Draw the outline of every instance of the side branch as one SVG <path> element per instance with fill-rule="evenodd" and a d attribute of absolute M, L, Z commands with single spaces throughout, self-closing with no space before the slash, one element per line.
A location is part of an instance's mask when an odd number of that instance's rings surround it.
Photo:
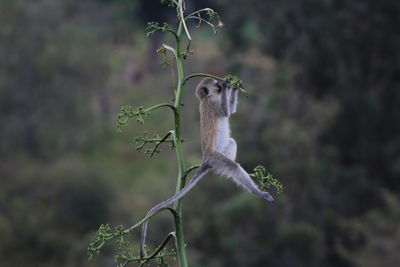
<path fill-rule="evenodd" d="M 169 240 L 173 237 L 175 238 L 175 233 L 171 231 L 164 239 L 159 246 L 158 245 L 152 254 L 144 258 L 138 257 L 129 257 L 123 256 L 118 258 L 118 260 L 120 260 L 125 261 L 119 265 L 118 266 L 124 267 L 128 264 L 132 262 L 140 262 L 140 263 L 139 267 L 142 267 L 152 259 L 157 259 L 157 258 L 161 259 L 166 256 L 175 256 L 176 252 L 172 251 L 170 252 L 166 252 L 166 251 L 162 252 Z"/>
<path fill-rule="evenodd" d="M 196 77 L 206 77 L 213 78 L 217 80 L 223 81 L 226 78 L 215 76 L 210 74 L 202 73 L 196 73 L 192 74 L 186 77 L 183 81 L 182 85 L 183 85 L 189 80 Z"/>
<path fill-rule="evenodd" d="M 157 105 L 156 105 L 149 108 L 144 111 L 148 112 L 162 107 L 168 107 L 172 109 L 174 111 L 175 111 L 175 107 L 171 104 L 166 103 L 162 103 Z"/>
<path fill-rule="evenodd" d="M 168 29 L 165 30 L 165 31 L 170 33 L 174 35 L 173 36 L 175 37 L 175 40 L 178 40 L 179 39 L 177 33 L 173 30 L 168 28 Z"/>
<path fill-rule="evenodd" d="M 129 227 L 122 231 L 122 234 L 128 234 L 130 233 L 145 222 L 149 220 L 150 220 L 150 218 L 165 210 L 166 210 L 170 211 L 173 217 L 177 217 L 178 215 L 174 209 L 169 207 L 168 207 L 160 209 L 156 212 L 149 214 L 142 219 L 138 222 L 130 227 Z M 119 235 L 114 234 L 110 234 L 104 237 L 104 238 L 97 247 L 99 249 L 104 245 L 106 241 L 110 240 L 119 236 Z"/>
<path fill-rule="evenodd" d="M 134 225 L 128 228 L 114 231 L 110 229 L 109 225 L 101 225 L 99 230 L 97 231 L 95 239 L 91 242 L 88 251 L 90 257 L 96 253 L 101 250 L 101 249 L 106 243 L 108 241 L 112 239 L 119 238 L 124 235 L 130 234 L 132 231 L 150 219 L 150 218 L 163 211 L 166 210 L 170 211 L 174 218 L 178 216 L 177 212 L 173 209 L 169 207 L 165 207 L 153 213 L 147 215 L 142 219 Z"/>
<path fill-rule="evenodd" d="M 196 15 L 194 14 L 198 14 L 198 15 L 202 12 L 215 12 L 213 9 L 209 8 L 205 8 L 195 11 L 187 16 L 186 18 L 185 16 L 185 20 L 192 16 Z"/>
<path fill-rule="evenodd" d="M 167 103 L 162 103 L 145 109 L 141 106 L 134 110 L 132 106 L 127 105 L 122 107 L 118 115 L 118 119 L 117 126 L 118 131 L 121 131 L 121 127 L 122 128 L 128 125 L 127 124 L 128 120 L 134 117 L 137 117 L 137 121 L 142 124 L 144 123 L 144 117 L 148 116 L 152 110 L 155 110 L 164 107 L 169 107 L 174 113 L 176 112 L 176 108 L 171 104 Z"/>
<path fill-rule="evenodd" d="M 195 165 L 193 166 L 192 166 L 186 169 L 184 173 L 183 177 L 187 176 L 191 171 L 200 167 L 200 165 Z"/>
<path fill-rule="evenodd" d="M 220 77 L 209 74 L 203 73 L 195 73 L 188 76 L 183 80 L 182 85 L 183 86 L 189 79 L 197 77 L 207 77 L 222 81 L 226 81 L 230 87 L 238 89 L 243 93 L 244 93 L 247 98 L 248 94 L 246 90 L 244 88 L 243 83 L 238 77 L 234 75 L 230 75 L 230 74 L 224 77 Z"/>
<path fill-rule="evenodd" d="M 215 35 L 217 32 L 217 31 L 214 25 L 210 22 L 204 19 L 199 16 L 190 16 L 186 19 L 195 19 L 199 21 L 199 27 L 202 21 L 203 22 L 209 25 L 212 29 Z"/>
<path fill-rule="evenodd" d="M 164 143 L 169 143 L 173 149 L 175 145 L 174 141 L 176 140 L 173 138 L 168 138 L 175 133 L 171 129 L 162 139 L 159 134 L 157 134 L 152 138 L 148 138 L 147 132 L 146 132 L 141 136 L 137 136 L 134 141 L 135 141 L 135 146 L 136 150 L 141 150 L 148 144 L 154 144 L 154 147 L 145 150 L 145 154 L 148 154 L 151 159 L 153 157 L 155 153 L 159 153 L 161 150 L 158 149 L 161 144 Z"/>
<path fill-rule="evenodd" d="M 152 150 L 149 156 L 152 157 L 153 157 L 153 156 L 156 152 L 160 152 L 156 149 L 158 149 L 159 145 L 163 143 L 164 142 L 172 142 L 173 144 L 174 140 L 173 139 L 171 140 L 167 140 L 167 139 L 170 135 L 174 133 L 173 131 L 169 131 L 161 140 L 157 141 L 155 146 Z"/>
<path fill-rule="evenodd" d="M 157 31 L 166 32 L 168 32 L 174 35 L 176 41 L 180 40 L 177 34 L 174 30 L 172 30 L 168 24 L 164 22 L 162 26 L 157 22 L 148 22 L 146 29 L 146 37 L 148 37 L 152 35 Z"/>
<path fill-rule="evenodd" d="M 157 248 L 152 254 L 145 258 L 144 257 L 144 261 L 138 266 L 141 267 L 145 265 L 148 261 L 156 257 L 166 245 L 168 242 L 172 237 L 176 238 L 175 232 L 172 232 L 167 235 L 167 236 Z"/>
<path fill-rule="evenodd" d="M 184 185 L 186 184 L 186 178 L 190 172 L 200 167 L 200 165 L 196 165 L 192 166 L 186 169 L 182 176 L 181 180 L 182 179 L 183 186 Z"/>

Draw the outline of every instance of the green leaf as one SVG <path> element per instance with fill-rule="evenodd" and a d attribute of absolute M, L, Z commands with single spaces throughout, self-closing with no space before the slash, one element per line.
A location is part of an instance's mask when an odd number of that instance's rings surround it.
<path fill-rule="evenodd" d="M 259 165 L 254 169 L 254 173 L 250 174 L 250 176 L 256 179 L 260 185 L 260 189 L 264 191 L 265 191 L 271 187 L 275 187 L 278 194 L 282 193 L 284 189 L 282 184 L 278 179 L 274 178 L 272 174 L 268 173 L 267 172 L 264 166 Z"/>

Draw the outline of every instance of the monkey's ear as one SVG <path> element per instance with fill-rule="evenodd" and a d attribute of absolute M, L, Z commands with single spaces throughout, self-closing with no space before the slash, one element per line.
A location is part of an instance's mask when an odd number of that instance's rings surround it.
<path fill-rule="evenodd" d="M 209 93 L 209 91 L 207 87 L 201 87 L 199 90 L 199 95 L 202 97 L 204 97 L 208 95 Z"/>

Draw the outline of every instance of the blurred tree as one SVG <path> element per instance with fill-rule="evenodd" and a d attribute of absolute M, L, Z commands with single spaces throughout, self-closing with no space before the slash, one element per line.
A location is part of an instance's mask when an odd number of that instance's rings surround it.
<path fill-rule="evenodd" d="M 188 199 L 185 222 L 192 231 L 187 234 L 187 241 L 195 246 L 191 256 L 198 266 L 242 266 L 251 256 L 250 266 L 342 266 L 391 266 L 396 259 L 396 205 L 382 205 L 390 202 L 378 192 L 384 187 L 392 196 L 400 194 L 400 131 L 399 48 L 400 4 L 397 0 L 374 1 L 316 0 L 291 1 L 265 0 L 190 1 L 189 9 L 216 5 L 226 25 L 216 44 L 199 34 L 201 46 L 194 47 L 196 63 L 186 68 L 191 71 L 206 69 L 216 73 L 227 68 L 241 76 L 250 90 L 250 98 L 241 100 L 240 110 L 232 122 L 245 168 L 253 168 L 256 157 L 285 182 L 286 193 L 278 202 L 278 209 L 266 209 L 221 179 L 206 179 Z M 139 218 L 131 214 L 132 202 L 143 209 L 167 196 L 151 195 L 146 198 L 141 190 L 147 183 L 158 184 L 160 195 L 171 182 L 167 179 L 155 182 L 160 173 L 173 172 L 168 158 L 151 171 L 145 172 L 148 166 L 123 140 L 119 143 L 109 135 L 103 136 L 98 126 L 111 129 L 107 121 L 121 103 L 155 101 L 153 91 L 166 99 L 167 79 L 162 74 L 153 79 L 141 74 L 148 71 L 147 63 L 160 59 L 146 57 L 149 46 L 153 50 L 160 46 L 143 41 L 142 22 L 152 16 L 155 21 L 169 20 L 168 14 L 162 12 L 158 1 L 106 0 L 42 0 L 31 2 L 19 0 L 2 0 L 0 4 L 0 146 L 0 234 L 0 262 L 6 266 L 87 266 L 86 256 L 81 254 L 87 245 L 86 234 L 101 221 L 110 221 L 107 199 L 113 199 L 113 187 L 108 186 L 107 177 L 118 185 L 118 201 L 113 203 L 113 217 L 123 217 L 127 224 Z M 194 97 L 186 97 L 184 120 L 197 120 Z M 199 160 L 199 144 L 186 142 L 192 164 Z M 197 125 L 183 129 L 186 135 L 198 134 Z M 113 263 L 100 257 L 95 266 L 109 266 Z M 99 207 L 91 213 L 84 208 L 88 205 Z M 156 124 L 166 123 L 162 118 L 154 117 Z M 104 112 L 105 121 L 99 118 L 100 110 Z M 123 79 L 135 81 L 121 85 Z M 99 108 L 101 97 L 104 108 Z"/>
<path fill-rule="evenodd" d="M 400 245 L 400 220 L 399 199 L 393 194 L 385 190 L 382 194 L 385 201 L 385 206 L 377 210 L 371 210 L 361 217 L 342 222 L 342 230 L 347 235 L 338 244 L 338 249 L 343 256 L 350 262 L 354 263 L 354 266 L 365 267 L 396 266 L 400 260 L 398 249 Z"/>
<path fill-rule="evenodd" d="M 250 50 L 255 46 L 278 61 L 294 67 L 296 71 L 293 80 L 294 91 L 286 91 L 281 87 L 278 92 L 285 97 L 295 94 L 302 96 L 295 102 L 286 102 L 287 108 L 296 110 L 296 105 L 302 105 L 296 112 L 295 122 L 301 120 L 305 112 L 310 114 L 307 124 L 290 130 L 291 134 L 286 137 L 281 135 L 280 147 L 271 137 L 261 142 L 264 146 L 271 143 L 266 149 L 272 162 L 282 157 L 278 155 L 272 155 L 274 147 L 278 149 L 278 153 L 284 153 L 286 143 L 289 149 L 300 149 L 298 156 L 292 155 L 289 160 L 298 164 L 298 169 L 288 169 L 288 160 L 281 161 L 289 178 L 300 179 L 302 185 L 292 186 L 302 190 L 290 196 L 297 202 L 297 208 L 292 211 L 299 215 L 296 220 L 306 220 L 319 224 L 320 231 L 325 231 L 327 250 L 324 261 L 326 266 L 346 265 L 351 263 L 339 256 L 332 242 L 342 234 L 332 223 L 343 216 L 349 218 L 363 214 L 371 208 L 379 208 L 383 202 L 376 188 L 385 188 L 395 193 L 400 193 L 399 172 L 400 146 L 400 107 L 400 92 L 399 88 L 400 62 L 398 47 L 400 43 L 399 21 L 400 3 L 394 0 L 380 1 L 315 1 L 311 0 L 297 1 L 245 1 L 239 0 L 231 1 L 222 0 L 217 1 L 228 10 L 225 14 L 230 42 L 226 42 L 231 54 Z M 312 108 L 304 94 L 329 109 L 329 103 L 336 103 L 330 107 L 336 109 L 334 120 L 329 119 L 327 124 L 314 134 L 309 127 L 319 120 L 325 121 L 318 108 Z M 314 135 L 311 140 L 312 150 L 305 150 L 299 147 L 296 140 L 300 133 Z M 281 109 L 284 103 L 265 107 L 266 112 L 274 115 L 275 108 Z M 314 153 L 315 164 L 308 166 L 304 160 Z M 271 98 L 275 91 L 274 86 L 270 85 L 268 95 Z M 303 183 L 306 176 L 315 178 L 312 183 Z M 275 124 L 270 124 L 274 129 L 265 128 L 270 134 L 276 129 Z M 326 219 L 315 217 L 319 212 L 325 214 Z M 299 194 L 306 196 L 305 202 L 299 201 Z M 303 213 L 311 209 L 310 218 Z M 278 121 L 285 124 L 283 117 Z"/>
<path fill-rule="evenodd" d="M 0 119 L 4 126 L 0 134 L 0 152 L 2 156 L 17 151 L 28 151 L 32 156 L 51 157 L 65 151 L 76 149 L 89 135 L 90 128 L 76 127 L 91 123 L 92 119 L 89 105 L 90 93 L 103 84 L 108 72 L 102 47 L 94 44 L 99 37 L 93 25 L 86 23 L 83 15 L 79 12 L 79 8 L 83 8 L 88 2 L 82 2 L 78 5 L 70 1 L 55 1 L 44 0 L 30 3 L 23 1 L 2 1 L 0 9 L 2 29 L 0 33 L 0 50 L 2 51 L 0 59 L 1 86 L 0 95 Z"/>
<path fill-rule="evenodd" d="M 0 166 L 0 171 L 2 175 L 0 201 L 0 232 L 3 236 L 0 240 L 0 260 L 3 266 L 22 266 L 26 264 L 33 266 L 64 266 L 73 259 L 81 266 L 87 259 L 85 250 L 75 251 L 77 247 L 82 247 L 86 241 L 85 234 L 96 229 L 99 223 L 108 218 L 109 208 L 112 198 L 109 182 L 107 184 L 96 171 L 86 168 L 73 160 L 63 160 L 55 163 L 50 168 L 44 165 L 25 162 L 24 167 L 16 171 L 13 165 L 8 162 L 3 162 Z"/>
<path fill-rule="evenodd" d="M 73 152 L 82 151 L 98 127 L 96 118 L 94 114 L 98 88 L 103 85 L 108 76 L 108 59 L 105 55 L 106 47 L 96 43 L 107 35 L 107 31 L 96 20 L 103 20 L 95 1 L 61 1 L 45 0 L 30 2 L 18 1 L 0 1 L 0 116 L 1 127 L 0 134 L 0 157 L 2 161 L 0 167 L 0 232 L 2 236 L 0 243 L 0 262 L 5 266 L 66 266 L 73 258 L 80 267 L 86 261 L 85 248 L 77 251 L 86 233 L 94 230 L 101 221 L 108 217 L 109 211 L 108 206 L 112 198 L 113 188 L 103 180 L 104 176 L 87 165 L 82 165 L 83 159 Z"/>

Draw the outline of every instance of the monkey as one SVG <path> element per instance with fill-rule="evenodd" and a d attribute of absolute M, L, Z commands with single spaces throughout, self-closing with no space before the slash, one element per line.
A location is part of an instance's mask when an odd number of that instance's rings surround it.
<path fill-rule="evenodd" d="M 211 170 L 215 173 L 229 177 L 238 185 L 259 197 L 269 202 L 274 200 L 272 196 L 267 192 L 261 191 L 254 182 L 246 171 L 235 161 L 237 152 L 237 146 L 235 141 L 230 135 L 230 130 L 229 119 L 230 115 L 236 112 L 238 93 L 238 89 L 234 88 L 228 88 L 226 80 L 220 83 L 214 79 L 208 78 L 204 78 L 199 84 L 196 89 L 196 95 L 200 103 L 200 118 L 201 140 L 203 159 L 201 165 L 211 166 Z"/>
<path fill-rule="evenodd" d="M 268 192 L 260 190 L 246 171 L 235 161 L 237 152 L 237 145 L 235 141 L 231 136 L 230 130 L 229 119 L 230 115 L 236 112 L 238 100 L 238 89 L 228 85 L 226 81 L 219 82 L 211 78 L 203 78 L 197 86 L 195 92 L 199 103 L 202 161 L 196 173 L 193 177 L 184 187 L 179 193 L 153 207 L 147 214 L 147 216 L 154 214 L 159 210 L 167 207 L 182 197 L 188 192 L 210 171 L 216 174 L 226 176 L 230 178 L 239 186 L 247 190 L 257 196 L 269 202 L 273 202 L 274 198 Z M 144 247 L 147 229 L 148 221 L 143 223 L 140 247 L 140 256 L 144 258 Z"/>

